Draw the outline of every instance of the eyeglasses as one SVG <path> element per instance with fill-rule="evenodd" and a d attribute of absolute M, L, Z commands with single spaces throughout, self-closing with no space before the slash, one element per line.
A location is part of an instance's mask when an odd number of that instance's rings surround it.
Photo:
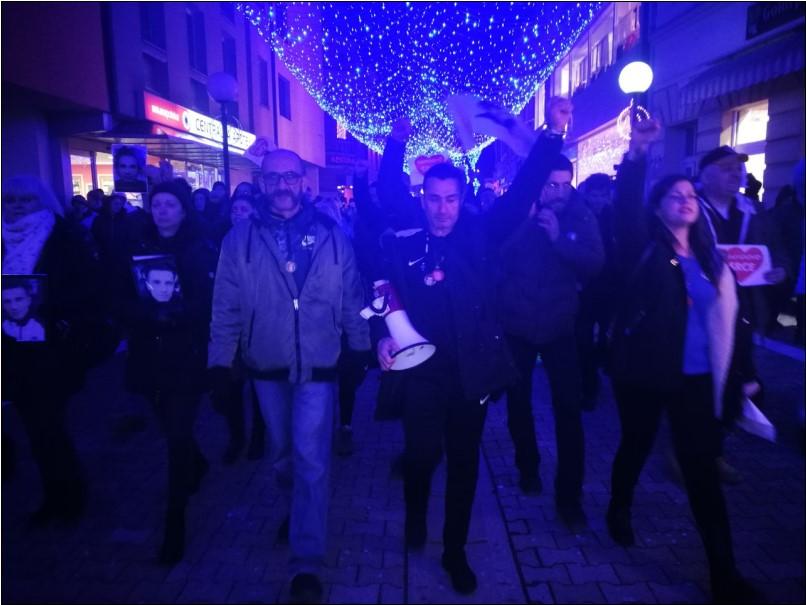
<path fill-rule="evenodd" d="M 263 180 L 267 186 L 277 186 L 281 178 L 288 186 L 295 186 L 300 182 L 302 175 L 293 171 L 289 171 L 284 173 L 277 173 L 273 172 L 269 173 L 263 173 Z"/>
<path fill-rule="evenodd" d="M 573 188 L 571 183 L 563 183 L 549 182 L 545 184 L 549 190 L 556 191 L 569 191 Z"/>

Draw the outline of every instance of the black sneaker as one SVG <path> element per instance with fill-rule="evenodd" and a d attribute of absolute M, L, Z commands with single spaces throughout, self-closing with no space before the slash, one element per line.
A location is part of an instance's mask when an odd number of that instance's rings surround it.
<path fill-rule="evenodd" d="M 631 524 L 631 515 L 629 509 L 615 507 L 611 504 L 608 508 L 606 516 L 606 521 L 608 532 L 613 541 L 622 546 L 627 547 L 635 545 L 634 533 Z"/>
<path fill-rule="evenodd" d="M 323 594 L 323 588 L 320 580 L 316 575 L 309 573 L 301 573 L 294 576 L 291 582 L 290 591 L 291 599 L 293 603 L 302 603 L 309 604 L 321 602 Z"/>
<path fill-rule="evenodd" d="M 468 564 L 464 550 L 462 552 L 455 554 L 442 553 L 442 566 L 449 573 L 454 590 L 459 593 L 465 595 L 473 593 L 477 587 L 477 579 L 475 574 Z"/>
<path fill-rule="evenodd" d="M 522 474 L 519 481 L 519 487 L 524 494 L 529 495 L 538 495 L 542 493 L 543 487 L 541 477 L 537 474 L 532 474 L 524 475 Z"/>

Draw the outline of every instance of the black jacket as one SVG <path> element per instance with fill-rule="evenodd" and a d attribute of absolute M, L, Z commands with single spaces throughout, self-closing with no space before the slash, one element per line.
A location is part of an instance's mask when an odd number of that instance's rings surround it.
<path fill-rule="evenodd" d="M 548 175 L 553 155 L 559 153 L 562 143 L 561 139 L 544 135 L 539 138 L 518 177 L 511 187 L 508 199 L 502 199 L 486 217 L 469 216 L 463 213 L 450 235 L 442 242 L 443 247 L 445 280 L 433 288 L 447 288 L 446 306 L 435 317 L 435 309 L 430 305 L 431 295 L 424 283 L 422 265 L 417 260 L 423 257 L 428 235 L 426 230 L 393 240 L 389 254 L 392 264 L 388 268 L 388 276 L 398 292 L 414 327 L 419 330 L 424 325 L 423 336 L 430 337 L 429 331 L 436 330 L 436 338 L 443 342 L 449 341 L 449 351 L 438 352 L 439 357 L 446 353 L 450 367 L 457 367 L 464 394 L 468 400 L 476 400 L 505 388 L 517 378 L 517 372 L 507 349 L 498 317 L 496 301 L 497 256 L 502 242 L 526 219 L 531 201 L 525 192 L 539 190 Z M 383 321 L 375 319 L 373 332 L 376 339 L 387 333 Z"/>
<path fill-rule="evenodd" d="M 39 310 L 39 315 L 44 318 L 47 341 L 43 343 L 21 343 L 2 335 L 2 366 L 3 398 L 11 401 L 34 397 L 66 397 L 78 391 L 83 385 L 86 371 L 93 361 L 93 348 L 96 344 L 101 305 L 101 289 L 97 262 L 87 244 L 85 231 L 58 217 L 54 227 L 44 246 L 33 272 L 47 275 L 47 295 Z"/>
<path fill-rule="evenodd" d="M 501 321 L 506 332 L 535 344 L 545 344 L 563 336 L 572 336 L 579 304 L 579 285 L 599 273 L 604 261 L 604 253 L 596 218 L 577 193 L 573 193 L 563 211 L 557 216 L 561 233 L 556 242 L 551 242 L 545 230 L 538 225 L 536 216 L 525 221 L 507 241 L 500 255 L 499 304 Z M 529 202 L 539 193 L 539 189 L 529 195 Z M 509 198 L 506 203 L 521 204 Z M 525 191 L 519 195 L 526 195 L 530 193 Z"/>
<path fill-rule="evenodd" d="M 183 224 L 175 236 L 162 239 L 152 222 L 147 228 L 142 240 L 132 244 L 129 256 L 160 254 L 174 255 L 182 294 L 181 302 L 158 303 L 152 300 L 142 300 L 138 298 L 134 277 L 128 274 L 130 286 L 127 297 L 120 305 L 129 333 L 126 386 L 134 392 L 150 395 L 160 392 L 175 392 L 198 395 L 204 388 L 204 374 L 206 366 L 213 283 L 217 259 L 216 247 L 193 224 Z"/>
<path fill-rule="evenodd" d="M 617 300 L 617 312 L 610 332 L 609 373 L 614 380 L 661 390 L 673 389 L 679 386 L 683 377 L 684 348 L 688 314 L 687 290 L 682 267 L 673 248 L 663 233 L 663 227 L 645 207 L 642 200 L 646 169 L 645 161 L 634 162 L 625 158 L 618 170 L 614 208 L 614 228 L 616 236 L 616 255 L 623 285 Z M 732 419 L 739 410 L 741 385 L 752 380 L 750 358 L 751 333 L 746 318 L 737 313 L 732 329 L 732 346 L 725 353 L 729 359 L 724 384 L 714 386 L 722 395 L 723 419 Z M 719 346 L 709 333 L 709 347 Z M 722 272 L 730 272 L 728 265 L 723 265 Z M 734 279 L 729 279 L 729 287 L 734 287 Z M 719 298 L 731 293 L 720 293 Z"/>

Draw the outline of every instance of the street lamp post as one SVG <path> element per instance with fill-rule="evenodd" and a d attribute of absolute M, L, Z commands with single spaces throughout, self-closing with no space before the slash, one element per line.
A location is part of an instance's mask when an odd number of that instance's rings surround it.
<path fill-rule="evenodd" d="M 228 128 L 228 104 L 237 99 L 238 84 L 234 77 L 230 74 L 226 72 L 217 72 L 209 76 L 208 81 L 208 92 L 213 99 L 220 104 L 221 108 L 222 141 L 223 147 L 223 162 L 224 180 L 228 197 L 231 193 L 229 162 Z"/>
<path fill-rule="evenodd" d="M 647 91 L 653 80 L 653 73 L 651 68 L 647 63 L 640 61 L 635 61 L 626 65 L 621 71 L 618 79 L 620 89 L 626 94 L 631 95 L 631 125 L 636 122 L 639 96 Z"/>

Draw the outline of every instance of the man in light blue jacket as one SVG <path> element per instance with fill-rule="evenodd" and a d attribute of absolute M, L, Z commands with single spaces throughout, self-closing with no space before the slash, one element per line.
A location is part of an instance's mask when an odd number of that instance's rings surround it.
<path fill-rule="evenodd" d="M 353 249 L 334 221 L 303 202 L 303 164 L 293 151 L 278 150 L 265 156 L 262 168 L 268 207 L 265 216 L 237 224 L 224 239 L 215 280 L 208 365 L 220 376 L 231 368 L 238 352 L 253 381 L 268 431 L 273 462 L 280 478 L 292 481 L 289 531 L 291 584 L 291 597 L 298 602 L 316 602 L 321 599 L 322 587 L 318 575 L 325 556 L 332 429 L 335 398 L 336 367 L 341 348 L 341 336 L 344 331 L 351 351 L 367 351 L 370 347 L 368 324 L 359 315 L 364 300 Z"/>

